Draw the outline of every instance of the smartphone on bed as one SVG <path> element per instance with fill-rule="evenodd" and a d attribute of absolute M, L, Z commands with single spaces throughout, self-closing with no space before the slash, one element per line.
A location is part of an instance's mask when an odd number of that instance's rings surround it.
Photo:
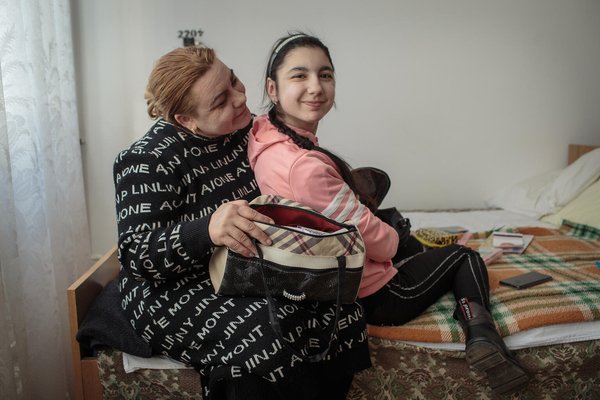
<path fill-rule="evenodd" d="M 526 273 L 522 274 L 501 280 L 500 279 L 500 283 L 506 285 L 511 286 L 518 289 L 522 289 L 537 285 L 554 279 L 549 275 L 547 275 L 533 271 Z"/>

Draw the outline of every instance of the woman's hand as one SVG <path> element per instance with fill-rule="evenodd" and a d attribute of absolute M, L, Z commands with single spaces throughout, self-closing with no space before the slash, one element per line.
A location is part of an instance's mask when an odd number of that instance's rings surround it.
<path fill-rule="evenodd" d="M 239 254 L 249 257 L 257 255 L 255 247 L 251 238 L 257 239 L 261 244 L 268 245 L 272 244 L 270 238 L 259 228 L 255 225 L 253 221 L 268 223 L 275 223 L 272 219 L 258 212 L 249 206 L 247 201 L 243 200 L 236 200 L 222 205 L 214 212 L 210 220 L 208 228 L 210 238 L 213 243 L 218 246 L 225 246 Z"/>

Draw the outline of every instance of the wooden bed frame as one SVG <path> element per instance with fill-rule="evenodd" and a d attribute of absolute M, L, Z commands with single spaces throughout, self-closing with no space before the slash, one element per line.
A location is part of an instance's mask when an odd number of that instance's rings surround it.
<path fill-rule="evenodd" d="M 117 277 L 120 266 L 117 256 L 116 246 L 114 246 L 87 271 L 72 284 L 67 290 L 70 326 L 70 335 L 73 363 L 75 387 L 75 400 L 102 400 L 102 388 L 96 359 L 91 354 L 87 354 L 76 339 L 76 335 L 80 325 L 95 299 L 101 291 L 109 282 Z"/>
<path fill-rule="evenodd" d="M 572 164 L 575 161 L 580 157 L 585 154 L 593 150 L 594 150 L 600 146 L 586 145 L 582 145 L 570 144 L 568 148 L 568 165 Z"/>
<path fill-rule="evenodd" d="M 67 289 L 70 325 L 70 333 L 75 383 L 75 400 L 102 400 L 102 387 L 96 358 L 91 354 L 87 354 L 75 338 L 80 324 L 98 295 L 106 284 L 117 277 L 120 266 L 117 256 L 116 245 L 103 256 L 87 271 L 80 277 Z M 568 154 L 568 165 L 584 154 L 600 146 L 576 145 L 569 145 Z"/>

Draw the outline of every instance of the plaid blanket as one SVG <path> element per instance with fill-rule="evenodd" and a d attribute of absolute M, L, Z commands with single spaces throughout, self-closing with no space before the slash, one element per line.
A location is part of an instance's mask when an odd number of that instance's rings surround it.
<path fill-rule="evenodd" d="M 506 336 L 529 329 L 549 325 L 596 320 L 600 320 L 600 238 L 600 230 L 584 225 L 563 221 L 563 225 L 557 229 L 535 228 L 514 228 L 517 232 L 534 235 L 534 239 L 523 254 L 505 254 L 488 268 L 491 291 L 492 314 L 501 335 Z M 428 342 L 464 342 L 464 336 L 458 324 L 452 317 L 455 305 L 453 294 L 448 293 L 417 318 L 405 325 L 394 327 L 369 326 L 369 336 L 387 339 Z M 499 280 L 533 270 L 553 276 L 553 280 L 540 285 L 521 290 L 498 284 Z M 472 240 L 466 245 L 477 249 L 486 239 L 490 232 L 482 232 L 474 235 Z"/>

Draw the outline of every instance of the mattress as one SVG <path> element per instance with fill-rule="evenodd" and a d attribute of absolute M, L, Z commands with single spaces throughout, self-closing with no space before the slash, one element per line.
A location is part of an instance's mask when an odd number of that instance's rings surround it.
<path fill-rule="evenodd" d="M 551 229 L 557 229 L 554 225 L 523 215 L 509 211 L 497 209 L 486 210 L 447 211 L 425 212 L 419 211 L 401 212 L 404 216 L 410 218 L 413 230 L 425 227 L 461 226 L 472 232 L 481 233 L 495 229 L 522 226 Z M 505 342 L 509 348 L 514 350 L 533 347 L 593 340 L 600 339 L 600 320 L 592 320 L 535 327 L 506 335 Z M 126 372 L 134 371 L 138 369 L 182 369 L 182 364 L 163 358 L 141 358 L 123 354 L 124 367 Z M 442 341 L 438 342 L 430 341 L 398 340 L 401 342 L 422 347 L 447 351 L 464 351 L 464 343 L 460 341 Z M 378 335 L 376 330 L 369 330 L 374 336 L 387 337 Z M 451 300 L 447 299 L 447 303 L 451 306 Z M 453 336 L 457 336 L 456 331 Z"/>

